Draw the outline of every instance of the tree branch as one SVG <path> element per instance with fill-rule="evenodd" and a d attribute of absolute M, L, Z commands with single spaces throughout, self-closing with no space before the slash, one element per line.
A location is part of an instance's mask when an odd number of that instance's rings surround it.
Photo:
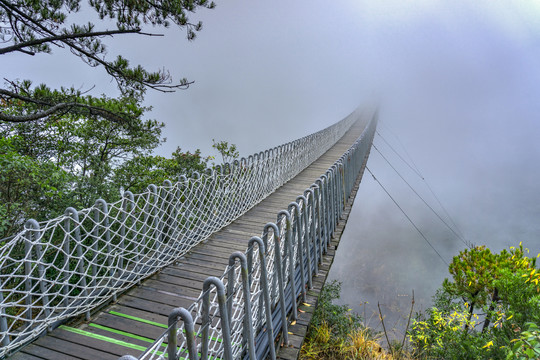
<path fill-rule="evenodd" d="M 26 52 L 20 49 L 28 47 L 34 46 L 49 42 L 60 41 L 65 40 L 92 37 L 106 36 L 111 35 L 129 33 L 137 33 L 142 35 L 153 36 L 164 36 L 160 34 L 155 34 L 141 33 L 141 28 L 136 29 L 118 30 L 107 30 L 98 32 L 82 33 L 79 34 L 71 33 L 46 37 L 30 41 L 24 42 L 14 45 L 8 47 L 0 48 L 0 55 L 3 54 L 15 51 L 21 51 Z"/>
<path fill-rule="evenodd" d="M 20 49 L 16 51 L 18 51 L 24 53 L 28 55 L 34 56 L 35 54 L 35 52 L 30 51 L 22 49 Z"/>
<path fill-rule="evenodd" d="M 116 114 L 105 109 L 89 105 L 71 102 L 72 103 L 60 103 L 56 104 L 48 109 L 40 112 L 26 115 L 16 116 L 10 115 L 0 112 L 0 121 L 15 123 L 19 123 L 32 121 L 44 118 L 64 109 L 67 109 L 76 107 L 86 109 L 90 115 L 97 115 L 102 117 L 108 120 L 118 123 L 127 123 L 126 119 Z"/>
<path fill-rule="evenodd" d="M 39 112 L 26 115 L 9 115 L 3 112 L 0 112 L 0 121 L 15 123 L 21 123 L 41 119 L 51 115 L 59 111 L 72 109 L 73 108 L 80 108 L 88 111 L 88 114 L 100 116 L 108 120 L 118 123 L 124 124 L 128 123 L 128 119 L 118 114 L 103 108 L 80 103 L 74 102 L 66 102 L 54 104 L 44 101 L 35 99 L 12 92 L 4 89 L 0 89 L 0 95 L 5 95 L 13 98 L 43 106 L 49 106 L 49 108 Z"/>
<path fill-rule="evenodd" d="M 53 29 L 48 27 L 9 1 L 5 0 L 0 0 L 0 7 L 5 9 L 8 16 L 16 22 L 20 22 L 42 37 L 41 39 L 35 39 L 24 41 L 22 34 L 17 35 L 20 43 L 0 49 L 0 54 L 3 54 L 14 51 L 20 51 L 32 55 L 32 51 L 22 50 L 25 48 L 42 44 L 50 43 L 60 47 L 68 46 L 74 54 L 78 56 L 84 61 L 93 66 L 98 65 L 103 66 L 105 69 L 116 81 L 121 90 L 125 89 L 139 91 L 134 84 L 140 84 L 141 88 L 146 87 L 162 92 L 173 92 L 177 89 L 187 89 L 193 82 L 182 80 L 177 84 L 171 84 L 169 74 L 159 73 L 159 78 L 146 76 L 154 74 L 145 74 L 133 77 L 130 73 L 99 56 L 90 49 L 86 49 L 84 44 L 79 45 L 74 40 L 83 38 L 103 36 L 125 33 L 136 33 L 149 36 L 161 36 L 156 34 L 141 33 L 140 29 L 120 30 L 113 30 L 101 32 L 76 34 L 72 32 L 67 34 L 56 34 Z M 12 23 L 12 30 L 17 33 L 17 26 Z M 189 28 L 193 24 L 182 24 Z M 153 5 L 159 8 L 158 4 Z M 148 0 L 145 1 L 152 3 Z"/>
<path fill-rule="evenodd" d="M 9 97 L 18 99 L 26 102 L 30 102 L 35 104 L 47 106 L 51 106 L 51 103 L 45 101 L 39 100 L 29 97 L 13 92 L 4 89 L 0 89 L 0 95 L 4 95 Z"/>
<path fill-rule="evenodd" d="M 9 2 L 3 1 L 5 0 L 0 0 L 0 4 L 6 11 L 10 17 L 16 14 L 20 17 L 22 22 L 27 26 L 33 28 L 33 30 L 41 34 L 47 33 L 51 36 L 55 36 L 56 34 L 46 27 L 31 17 Z M 18 32 L 17 27 L 12 25 L 12 29 L 18 34 L 18 38 L 22 40 L 22 36 Z"/>

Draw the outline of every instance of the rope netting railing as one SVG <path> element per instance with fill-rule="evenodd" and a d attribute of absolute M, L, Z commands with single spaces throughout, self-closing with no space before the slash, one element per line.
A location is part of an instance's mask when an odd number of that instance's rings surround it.
<path fill-rule="evenodd" d="M 297 319 L 297 301 L 300 297 L 305 302 L 307 290 L 311 288 L 313 275 L 317 274 L 322 257 L 326 253 L 339 219 L 360 173 L 368 157 L 377 122 L 376 113 L 355 143 L 319 178 L 290 204 L 287 209 L 279 212 L 275 223 L 269 223 L 264 226 L 261 236 L 250 238 L 246 252 L 233 252 L 223 275 L 218 278 L 210 276 L 202 285 L 202 294 L 189 308 L 175 308 L 169 316 L 169 328 L 137 358 L 129 355 L 124 356 L 119 360 L 210 359 L 276 359 L 275 342 L 280 332 L 284 343 L 288 342 L 288 322 Z"/>
<path fill-rule="evenodd" d="M 0 308 L 0 358 L 48 330 L 52 330 L 68 318 L 83 315 L 90 316 L 90 311 L 114 299 L 120 293 L 179 258 L 196 245 L 237 218 L 304 169 L 336 143 L 357 119 L 354 113 L 341 121 L 325 129 L 291 142 L 209 170 L 205 173 L 196 173 L 191 177 L 180 176 L 178 182 L 165 181 L 162 186 L 150 185 L 144 193 L 136 194 L 126 191 L 120 201 L 111 204 L 99 198 L 91 208 L 79 210 L 69 207 L 62 216 L 44 221 L 27 220 L 23 231 L 9 238 L 0 240 Z"/>

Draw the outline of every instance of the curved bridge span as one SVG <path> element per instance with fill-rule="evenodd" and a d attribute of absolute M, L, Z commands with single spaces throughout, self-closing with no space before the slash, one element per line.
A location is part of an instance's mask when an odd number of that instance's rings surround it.
<path fill-rule="evenodd" d="M 367 161 L 376 125 L 376 112 L 357 111 L 331 127 L 292 142 L 190 178 L 181 177 L 177 183 L 166 182 L 163 186 L 152 186 L 143 194 L 125 193 L 122 202 L 111 204 L 99 199 L 93 208 L 81 210 L 67 208 L 65 216 L 40 223 L 30 220 L 23 232 L 8 240 L 0 252 L 0 296 L 1 358 L 24 359 L 233 359 L 296 358 L 312 312 L 299 309 L 301 303 L 316 303 L 316 298 L 307 294 L 322 287 L 335 246 L 335 238 L 339 238 Z"/>

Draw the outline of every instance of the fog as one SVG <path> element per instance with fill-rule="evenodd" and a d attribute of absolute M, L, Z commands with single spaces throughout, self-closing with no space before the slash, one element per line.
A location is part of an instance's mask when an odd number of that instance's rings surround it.
<path fill-rule="evenodd" d="M 534 257 L 540 250 L 540 192 L 538 188 L 540 155 L 538 115 L 539 80 L 537 23 L 528 23 L 524 9 L 516 5 L 490 12 L 503 3 L 479 4 L 472 7 L 465 4 L 445 8 L 400 25 L 392 30 L 386 27 L 388 46 L 381 47 L 381 66 L 387 69 L 381 105 L 379 133 L 374 142 L 378 149 L 449 225 L 455 222 L 455 230 L 467 241 L 499 251 L 522 241 Z M 367 165 L 441 255 L 441 260 L 398 208 L 367 172 L 364 177 L 353 210 L 330 275 L 343 283 L 342 301 L 366 317 L 366 321 L 381 330 L 377 307 L 379 301 L 388 326 L 402 331 L 411 305 L 411 292 L 415 290 L 415 311 L 429 307 L 431 297 L 448 274 L 446 264 L 465 246 L 422 202 L 408 187 L 374 148 Z M 417 165 L 425 181 L 412 170 Z M 404 164 L 394 149 L 409 163 Z M 537 8 L 528 8 L 538 16 Z M 429 185 L 438 198 L 432 196 Z M 445 208 L 452 217 L 445 216 Z"/>
<path fill-rule="evenodd" d="M 216 155 L 211 147 L 213 139 L 236 143 L 243 156 L 292 140 L 337 122 L 358 107 L 376 99 L 380 107 L 380 124 L 374 145 L 447 222 L 454 221 L 465 240 L 497 250 L 522 242 L 535 254 L 540 251 L 540 166 L 539 96 L 540 92 L 540 5 L 533 1 L 329 1 L 312 0 L 259 2 L 217 1 L 217 9 L 201 11 L 191 17 L 204 22 L 204 29 L 192 43 L 178 29 L 158 30 L 164 37 L 143 38 L 132 35 L 106 40 L 111 56 L 121 53 L 149 69 L 167 68 L 176 79 L 185 77 L 196 82 L 187 90 L 169 94 L 148 91 L 145 103 L 154 108 L 147 116 L 165 122 L 167 142 L 156 151 L 166 156 L 177 147 L 192 151 L 198 148 L 206 155 Z M 386 313 L 408 313 L 411 298 L 406 296 L 415 290 L 417 309 L 428 306 L 431 295 L 446 276 L 447 262 L 466 246 L 416 197 L 374 148 L 367 165 L 440 254 L 441 260 L 371 176 L 366 172 L 330 275 L 343 283 L 343 301 L 362 314 L 368 301 L 367 318 L 380 300 Z M 102 70 L 90 68 L 63 50 L 55 50 L 53 55 L 12 54 L 1 57 L 3 74 L 7 78 L 33 79 L 35 83 L 46 82 L 52 86 L 72 86 L 114 96 L 115 86 Z M 430 186 L 453 219 L 449 220 L 426 185 Z M 408 165 L 418 168 L 424 181 Z M 408 166 L 393 151 L 407 160 Z"/>

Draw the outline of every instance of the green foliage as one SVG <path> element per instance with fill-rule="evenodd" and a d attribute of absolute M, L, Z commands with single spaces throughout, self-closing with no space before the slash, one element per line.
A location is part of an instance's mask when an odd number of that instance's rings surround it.
<path fill-rule="evenodd" d="M 540 330 L 537 324 L 531 323 L 526 323 L 526 329 L 521 333 L 519 338 L 515 340 L 513 345 L 508 352 L 506 360 L 516 359 L 521 360 L 531 360 L 540 358 Z"/>
<path fill-rule="evenodd" d="M 70 175 L 51 161 L 37 159 L 18 153 L 14 144 L 18 138 L 7 139 L 0 136 L 0 239 L 14 234 L 22 225 L 26 218 L 42 218 L 48 216 L 54 216 L 63 210 L 62 206 L 65 202 L 69 188 Z"/>
<path fill-rule="evenodd" d="M 116 169 L 113 182 L 121 185 L 124 190 L 128 190 L 136 193 L 144 191 L 149 184 L 162 184 L 164 180 L 177 180 L 180 175 L 191 176 L 195 170 L 200 173 L 206 170 L 210 157 L 202 157 L 199 148 L 193 154 L 189 152 L 182 152 L 179 147 L 172 155 L 170 159 L 165 157 L 148 155 L 135 157 L 125 162 Z"/>
<path fill-rule="evenodd" d="M 443 286 L 434 297 L 435 306 L 426 313 L 418 315 L 409 334 L 414 347 L 420 358 L 469 359 L 505 359 L 510 351 L 509 344 L 516 339 L 528 323 L 538 323 L 540 319 L 540 275 L 536 268 L 536 258 L 527 257 L 528 250 L 520 243 L 518 247 L 511 247 L 510 251 L 504 250 L 496 255 L 483 246 L 465 250 L 455 257 L 448 268 L 453 279 L 445 279 Z"/>
<path fill-rule="evenodd" d="M 99 118 L 128 126 L 137 121 L 145 111 L 150 109 L 139 106 L 139 100 L 132 96 L 124 96 L 116 99 L 104 96 L 96 97 L 84 94 L 79 90 L 72 88 L 61 88 L 57 90 L 51 89 L 44 84 L 33 86 L 31 80 L 8 82 L 8 89 L 0 89 L 0 104 L 5 116 L 14 119 L 26 117 L 30 120 L 47 119 L 56 120 L 69 114 L 73 117 L 86 118 Z M 9 118 L 0 118 L 0 120 L 11 122 Z M 54 111 L 51 106 L 57 106 Z"/>
<path fill-rule="evenodd" d="M 305 342 L 302 347 L 300 357 L 302 359 L 392 359 L 391 355 L 386 352 L 379 344 L 376 337 L 371 330 L 362 326 L 360 316 L 354 313 L 345 305 L 337 305 L 332 302 L 340 298 L 341 284 L 335 280 L 325 285 L 319 296 L 317 307 L 314 313 Z"/>
<path fill-rule="evenodd" d="M 437 359 L 483 359 L 492 356 L 490 346 L 485 346 L 488 342 L 489 337 L 485 334 L 467 331 L 466 328 L 474 328 L 479 322 L 477 315 L 473 316 L 473 319 L 469 319 L 469 313 L 466 307 L 464 310 L 456 306 L 454 311 L 442 310 L 442 311 L 435 307 L 429 309 L 427 315 L 419 314 L 413 322 L 410 333 L 410 339 L 414 346 L 415 350 L 415 354 L 417 358 Z"/>
<path fill-rule="evenodd" d="M 111 99 L 104 96 L 100 98 L 87 97 L 89 102 L 103 104 L 103 107 L 118 109 L 122 108 L 129 109 L 131 119 L 128 125 L 108 121 L 99 116 L 84 117 L 70 113 L 52 116 L 45 120 L 40 120 L 30 123 L 16 123 L 0 122 L 0 136 L 11 139 L 16 151 L 22 155 L 31 157 L 37 161 L 54 163 L 58 167 L 72 175 L 72 207 L 88 207 L 100 196 L 112 201 L 119 197 L 118 188 L 110 183 L 114 169 L 126 160 L 137 156 L 146 155 L 162 142 L 160 135 L 164 124 L 151 120 L 141 120 L 142 116 L 147 109 L 138 105 L 132 98 Z M 12 104 L 5 106 L 10 112 L 25 113 L 27 104 Z M 44 93 L 48 91 L 42 88 Z"/>
<path fill-rule="evenodd" d="M 207 167 L 209 161 L 213 157 L 202 157 L 199 149 L 196 149 L 194 153 L 186 152 L 181 151 L 180 146 L 171 155 L 172 165 L 170 169 L 176 176 L 180 175 L 184 175 L 191 176 L 194 171 L 201 173 L 205 171 Z"/>
<path fill-rule="evenodd" d="M 337 305 L 332 302 L 340 298 L 341 286 L 342 284 L 335 280 L 330 283 L 325 285 L 320 294 L 319 297 L 316 310 L 311 321 L 311 329 L 317 329 L 324 321 L 333 330 L 331 335 L 335 340 L 339 339 L 346 338 L 349 332 L 360 327 L 361 325 L 361 319 L 359 315 L 350 311 L 347 305 Z"/>
<path fill-rule="evenodd" d="M 480 305 L 485 304 L 492 289 L 492 275 L 497 265 L 497 258 L 488 248 L 482 247 L 477 247 L 470 251 L 467 249 L 454 258 L 452 262 L 449 266 L 449 271 L 452 276 L 452 281 L 445 279 L 443 286 L 446 292 L 453 295 L 463 297 L 466 302 Z"/>
<path fill-rule="evenodd" d="M 223 163 L 231 162 L 239 157 L 239 153 L 235 144 L 230 144 L 226 141 L 222 141 L 216 142 L 214 138 L 212 147 L 218 151 L 222 157 Z"/>

